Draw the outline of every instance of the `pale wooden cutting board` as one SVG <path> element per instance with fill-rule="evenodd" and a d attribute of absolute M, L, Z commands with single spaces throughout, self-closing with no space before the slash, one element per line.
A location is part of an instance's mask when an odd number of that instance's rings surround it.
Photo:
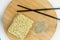
<path fill-rule="evenodd" d="M 9 27 L 12 22 L 12 21 L 14 18 L 18 13 L 15 11 L 19 10 L 23 10 L 25 9 L 17 6 L 19 4 L 26 7 L 33 9 L 47 8 L 51 8 L 53 6 L 47 1 L 49 0 L 12 0 L 11 2 L 6 9 L 4 14 L 3 17 L 2 21 L 3 20 L 4 29 L 6 33 L 10 40 L 21 40 L 19 39 L 15 36 L 9 33 L 8 30 Z M 34 24 L 32 28 L 25 39 L 26 40 L 50 40 L 54 33 L 56 29 L 57 21 L 54 19 L 40 14 L 38 14 L 34 12 L 19 12 L 29 17 L 33 20 L 34 20 L 35 24 L 36 23 L 41 20 L 45 21 L 46 23 L 47 26 L 48 24 L 48 28 L 51 28 L 47 30 L 42 33 L 40 32 L 39 34 L 35 33 L 34 28 L 35 25 Z M 55 12 L 51 10 L 52 11 L 47 10 L 49 11 L 41 11 L 45 13 L 56 17 L 56 13 Z"/>

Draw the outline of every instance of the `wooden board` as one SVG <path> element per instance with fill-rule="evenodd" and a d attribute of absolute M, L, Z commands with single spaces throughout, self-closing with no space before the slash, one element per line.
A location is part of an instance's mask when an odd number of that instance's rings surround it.
<path fill-rule="evenodd" d="M 50 40 L 54 33 L 56 29 L 57 22 L 58 21 L 54 19 L 40 14 L 33 12 L 19 12 L 29 17 L 33 20 L 34 20 L 35 23 L 30 31 L 25 39 L 26 40 Z M 2 21 L 3 19 L 3 23 L 4 29 L 6 33 L 10 40 L 20 40 L 20 39 L 8 32 L 8 29 L 14 18 L 18 13 L 15 11 L 20 10 L 24 10 L 26 9 L 16 6 L 19 4 L 26 7 L 33 9 L 47 8 L 51 8 L 53 6 L 47 1 L 49 0 L 12 0 L 11 2 L 6 9 L 4 13 L 3 17 Z M 46 26 L 48 26 L 47 30 L 43 31 L 44 32 L 37 33 L 34 31 L 35 25 L 35 24 L 39 22 L 40 21 L 41 21 L 45 22 Z M 56 17 L 56 15 L 55 11 L 51 10 L 52 11 L 47 10 L 49 11 L 41 11 L 45 13 Z M 45 26 L 44 28 L 46 28 Z"/>

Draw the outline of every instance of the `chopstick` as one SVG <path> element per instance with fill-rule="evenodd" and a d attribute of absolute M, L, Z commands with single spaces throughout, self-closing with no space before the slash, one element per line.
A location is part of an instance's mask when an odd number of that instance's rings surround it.
<path fill-rule="evenodd" d="M 24 11 L 20 10 L 22 11 L 18 10 L 16 11 L 19 12 L 23 12 L 32 11 L 43 15 L 54 19 L 60 20 L 60 19 L 50 15 L 46 14 L 42 12 L 38 12 L 44 10 L 55 10 L 60 9 L 60 8 L 51 8 L 39 9 L 34 10 L 23 6 L 21 5 L 16 5 L 18 6 L 26 9 L 28 10 L 22 10 Z"/>
<path fill-rule="evenodd" d="M 36 11 L 36 10 L 39 11 L 51 10 L 60 10 L 60 8 L 45 8 L 41 9 L 37 9 L 27 10 L 17 10 L 17 12 L 25 12 Z M 18 6 L 20 6 L 19 4 Z"/>

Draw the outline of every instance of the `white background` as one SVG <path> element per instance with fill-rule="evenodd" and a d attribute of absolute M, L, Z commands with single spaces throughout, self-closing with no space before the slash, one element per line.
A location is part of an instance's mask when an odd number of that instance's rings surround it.
<path fill-rule="evenodd" d="M 3 29 L 2 22 L 2 16 L 7 6 L 11 1 L 12 0 L 0 0 L 0 36 L 1 40 L 9 40 L 5 33 Z M 60 21 L 57 22 L 57 27 L 56 31 L 51 40 L 60 40 Z M 54 7 L 60 7 L 60 0 L 49 0 Z M 56 10 L 56 12 L 59 19 L 60 17 L 60 10 Z"/>

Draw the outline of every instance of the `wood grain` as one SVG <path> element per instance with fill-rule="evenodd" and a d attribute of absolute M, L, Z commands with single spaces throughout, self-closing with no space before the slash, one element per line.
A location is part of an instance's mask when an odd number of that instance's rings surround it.
<path fill-rule="evenodd" d="M 20 39 L 13 35 L 8 32 L 8 29 L 12 22 L 14 18 L 18 13 L 15 11 L 20 10 L 24 10 L 26 9 L 16 6 L 19 4 L 26 7 L 33 9 L 47 8 L 52 8 L 52 5 L 47 1 L 49 0 L 12 0 L 11 2 L 6 9 L 4 13 L 3 17 L 2 21 L 3 19 L 3 23 L 4 29 L 6 33 L 10 40 L 20 40 Z M 38 34 L 34 32 L 34 26 L 35 28 L 34 24 L 32 28 L 25 39 L 26 40 L 50 40 L 54 33 L 56 29 L 57 22 L 58 21 L 54 19 L 40 14 L 38 14 L 34 12 L 19 12 L 29 17 L 33 20 L 34 20 L 35 24 L 36 23 L 41 20 L 42 20 L 46 22 L 46 25 L 52 25 L 47 27 L 50 27 L 50 29 L 45 31 L 46 32 L 40 33 Z M 52 11 L 47 10 L 49 11 L 41 11 L 45 13 L 56 17 L 56 15 L 55 11 L 51 10 Z"/>

